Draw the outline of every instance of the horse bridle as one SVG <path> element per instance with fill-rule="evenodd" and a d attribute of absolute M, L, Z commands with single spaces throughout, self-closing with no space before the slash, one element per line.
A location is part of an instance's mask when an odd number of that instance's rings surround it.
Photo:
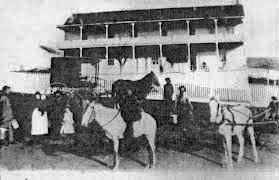
<path fill-rule="evenodd" d="M 223 114 L 222 113 L 224 106 L 225 105 L 221 105 L 213 96 L 210 100 L 211 101 L 215 101 L 217 104 L 217 112 L 215 118 L 219 117 L 221 115 L 222 117 L 221 121 L 219 123 L 215 123 L 219 125 L 220 125 L 224 123 L 226 121 L 230 122 L 228 123 L 232 123 L 236 122 L 233 120 L 232 122 L 230 119 L 224 118 Z M 234 115 L 230 110 L 229 108 L 228 110 L 232 115 L 234 118 Z M 221 107 L 221 113 L 220 115 L 219 113 Z"/>
<path fill-rule="evenodd" d="M 219 115 L 220 108 L 222 108 L 219 102 L 213 97 L 209 99 L 211 100 L 209 101 L 215 101 L 217 104 L 217 112 L 215 117 L 216 119 Z"/>

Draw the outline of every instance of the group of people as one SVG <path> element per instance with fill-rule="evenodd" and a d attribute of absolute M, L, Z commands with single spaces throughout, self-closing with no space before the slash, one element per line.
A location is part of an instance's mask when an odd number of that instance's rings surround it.
<path fill-rule="evenodd" d="M 43 142 L 46 140 L 57 140 L 62 137 L 67 137 L 76 132 L 77 128 L 75 125 L 80 123 L 82 118 L 83 108 L 83 104 L 89 104 L 81 100 L 78 102 L 72 102 L 75 100 L 70 93 L 66 94 L 62 93 L 62 91 L 58 90 L 51 95 L 52 96 L 47 96 L 38 92 L 35 93 L 31 103 L 28 112 L 29 116 L 28 121 L 21 125 L 25 126 L 25 134 L 24 136 L 26 141 L 30 141 L 36 144 Z M 2 88 L 2 92 L 0 100 L 0 106 L 1 113 L 0 126 L 1 134 L 0 139 L 3 144 L 7 145 L 15 143 L 14 133 L 14 129 L 17 129 L 19 125 L 14 116 L 13 110 L 10 98 L 11 89 L 9 86 L 5 86 Z M 30 126 L 27 125 L 31 122 Z"/>
<path fill-rule="evenodd" d="M 186 88 L 183 86 L 181 86 L 177 89 L 179 89 L 179 93 L 177 94 L 174 102 L 173 103 L 174 88 L 171 82 L 170 78 L 167 78 L 165 79 L 166 83 L 164 86 L 164 91 L 163 96 L 167 114 L 169 115 L 173 114 L 177 115 L 177 120 L 178 125 L 185 126 L 188 122 L 192 122 L 193 120 L 193 108 L 192 104 L 187 95 Z"/>
<path fill-rule="evenodd" d="M 31 135 L 33 142 L 38 143 L 46 139 L 48 137 L 45 135 L 50 135 L 50 138 L 55 140 L 60 137 L 60 135 L 64 136 L 68 134 L 71 134 L 75 133 L 74 123 L 75 123 L 73 114 L 68 103 L 68 99 L 67 95 L 62 94 L 61 90 L 57 90 L 52 96 L 47 99 L 45 94 L 41 94 L 40 92 L 35 92 L 35 99 L 32 113 L 31 122 Z"/>
<path fill-rule="evenodd" d="M 31 110 L 31 130 L 26 134 L 31 136 L 34 142 L 40 142 L 50 135 L 51 138 L 60 138 L 79 131 L 78 127 L 74 125 L 80 124 L 83 115 L 90 101 L 90 98 L 76 100 L 71 94 L 64 94 L 59 90 L 53 93 L 54 94 L 47 98 L 47 96 L 38 92 L 35 93 Z M 165 110 L 168 116 L 177 115 L 177 122 L 179 126 L 184 126 L 193 121 L 193 108 L 192 104 L 187 96 L 186 89 L 183 85 L 179 87 L 179 92 L 176 96 L 175 100 L 173 102 L 174 88 L 171 82 L 170 78 L 166 78 L 166 83 L 164 86 L 164 91 L 163 96 L 164 100 Z M 133 134 L 133 122 L 141 120 L 142 104 L 143 99 L 139 99 L 128 87 L 126 92 L 119 103 L 120 113 L 127 125 L 124 135 L 126 137 L 131 137 Z M 9 95 L 12 89 L 8 86 L 3 86 L 0 102 L 1 117 L 0 126 L 1 130 L 4 129 L 8 130 L 8 139 L 5 139 L 5 144 L 15 143 L 14 138 L 13 129 L 15 129 L 19 126 L 14 116 Z M 278 119 L 279 102 L 276 97 L 272 97 L 268 109 L 270 109 L 270 114 L 269 118 L 274 119 Z"/>

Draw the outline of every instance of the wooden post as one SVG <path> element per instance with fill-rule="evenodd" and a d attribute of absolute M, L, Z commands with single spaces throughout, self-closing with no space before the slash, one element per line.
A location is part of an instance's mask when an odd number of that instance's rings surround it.
<path fill-rule="evenodd" d="M 218 19 L 214 19 L 215 29 L 215 34 L 217 38 L 218 32 Z"/>
<path fill-rule="evenodd" d="M 187 35 L 189 39 L 190 36 L 190 21 L 189 20 L 185 21 L 187 22 Z"/>
<path fill-rule="evenodd" d="M 109 25 L 107 24 L 105 25 L 106 29 L 106 39 L 110 38 L 109 37 Z"/>
<path fill-rule="evenodd" d="M 80 57 L 82 57 L 82 51 L 83 53 L 82 49 L 83 50 L 80 46 L 79 51 L 80 49 L 79 53 L 80 51 Z"/>
<path fill-rule="evenodd" d="M 135 38 L 135 23 L 131 23 L 132 27 L 132 38 Z"/>
<path fill-rule="evenodd" d="M 191 54 L 190 43 L 188 43 L 187 46 L 188 50 L 187 48 L 188 55 L 187 59 L 188 57 L 188 62 L 186 62 L 190 65 L 189 66 L 191 72 L 191 57 L 190 59 Z"/>
<path fill-rule="evenodd" d="M 159 26 L 159 33 L 161 37 L 162 35 L 162 22 L 158 22 Z"/>
<path fill-rule="evenodd" d="M 220 60 L 219 54 L 218 39 L 218 19 L 214 19 L 215 29 L 215 37 L 216 51 L 216 56 L 219 63 Z"/>
<path fill-rule="evenodd" d="M 109 48 L 110 47 L 106 46 L 106 58 L 107 62 L 109 58 Z"/>
<path fill-rule="evenodd" d="M 135 52 L 135 45 L 133 45 L 132 48 L 132 57 L 133 61 L 136 60 L 136 70 L 138 73 L 138 59 L 136 59 Z"/>
<path fill-rule="evenodd" d="M 80 40 L 83 40 L 83 26 L 80 26 Z"/>
<path fill-rule="evenodd" d="M 214 43 L 216 44 L 216 57 L 219 63 L 220 59 L 219 50 L 218 42 Z"/>

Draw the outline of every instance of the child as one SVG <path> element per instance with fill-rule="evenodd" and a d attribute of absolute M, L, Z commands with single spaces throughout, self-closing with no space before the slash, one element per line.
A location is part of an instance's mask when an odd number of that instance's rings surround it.
<path fill-rule="evenodd" d="M 70 134 L 74 134 L 75 132 L 74 125 L 73 114 L 70 110 L 68 106 L 65 109 L 64 115 L 62 123 L 62 126 L 60 132 L 61 135 L 66 138 L 66 140 L 70 137 L 68 136 L 67 138 L 67 133 L 68 135 Z"/>

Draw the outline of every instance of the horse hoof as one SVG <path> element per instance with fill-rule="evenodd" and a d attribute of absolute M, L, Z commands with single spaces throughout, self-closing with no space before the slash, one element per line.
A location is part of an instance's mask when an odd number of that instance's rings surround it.
<path fill-rule="evenodd" d="M 112 170 L 115 171 L 119 171 L 119 167 L 113 167 Z"/>
<path fill-rule="evenodd" d="M 150 170 L 155 169 L 155 166 L 153 165 L 146 165 L 145 168 L 145 170 Z"/>

